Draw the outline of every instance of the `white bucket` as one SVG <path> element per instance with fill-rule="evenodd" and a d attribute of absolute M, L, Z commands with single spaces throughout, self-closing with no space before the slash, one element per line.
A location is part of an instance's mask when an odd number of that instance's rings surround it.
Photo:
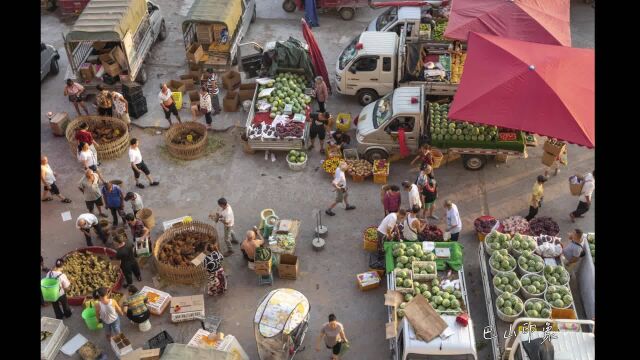
<path fill-rule="evenodd" d="M 139 324 L 139 329 L 141 332 L 145 332 L 150 330 L 151 329 L 151 325 L 149 320 L 147 320 Z"/>

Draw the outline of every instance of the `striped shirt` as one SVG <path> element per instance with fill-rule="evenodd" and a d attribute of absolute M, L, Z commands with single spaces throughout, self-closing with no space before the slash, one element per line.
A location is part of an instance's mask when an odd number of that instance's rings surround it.
<path fill-rule="evenodd" d="M 219 93 L 219 89 L 217 85 L 217 74 L 213 73 L 212 73 L 207 80 L 207 88 L 210 95 L 216 95 Z"/>
<path fill-rule="evenodd" d="M 127 298 L 123 304 L 123 306 L 127 306 L 131 312 L 134 316 L 142 314 L 146 312 L 147 308 L 145 304 L 148 300 L 146 294 L 138 292 L 137 294 L 132 295 Z"/>

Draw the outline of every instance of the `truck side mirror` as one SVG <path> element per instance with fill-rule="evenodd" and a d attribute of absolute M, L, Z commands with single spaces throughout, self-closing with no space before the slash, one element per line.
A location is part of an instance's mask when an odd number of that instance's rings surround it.
<path fill-rule="evenodd" d="M 357 66 L 353 65 L 349 68 L 349 72 L 351 72 L 353 74 L 357 73 L 356 72 L 356 67 Z"/>

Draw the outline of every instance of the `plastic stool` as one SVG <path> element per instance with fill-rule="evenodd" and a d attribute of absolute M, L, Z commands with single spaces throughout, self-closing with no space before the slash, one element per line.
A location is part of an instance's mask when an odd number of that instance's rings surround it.
<path fill-rule="evenodd" d="M 143 332 L 149 331 L 151 329 L 151 325 L 149 320 L 147 320 L 143 322 L 138 324 L 139 328 L 140 331 Z"/>
<path fill-rule="evenodd" d="M 258 275 L 258 285 L 272 285 L 273 283 L 273 274 L 272 272 L 268 274 L 270 275 Z"/>

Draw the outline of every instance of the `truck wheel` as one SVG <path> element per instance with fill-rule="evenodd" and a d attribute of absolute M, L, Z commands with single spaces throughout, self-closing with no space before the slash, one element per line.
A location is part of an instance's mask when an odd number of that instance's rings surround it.
<path fill-rule="evenodd" d="M 255 5 L 254 8 L 254 12 L 250 21 L 252 23 L 254 23 L 256 19 L 257 14 L 256 7 Z"/>
<path fill-rule="evenodd" d="M 163 20 L 161 24 L 160 31 L 158 36 L 158 40 L 162 41 L 166 39 L 167 35 L 167 31 L 166 26 L 164 20 Z"/>
<path fill-rule="evenodd" d="M 52 59 L 50 66 L 50 74 L 55 75 L 57 75 L 59 72 L 59 65 L 57 60 L 56 59 Z"/>
<path fill-rule="evenodd" d="M 285 0 L 282 5 L 282 8 L 287 12 L 294 12 L 296 9 L 296 5 L 294 1 L 290 0 Z"/>
<path fill-rule="evenodd" d="M 387 159 L 389 155 L 387 152 L 381 149 L 374 149 L 366 151 L 365 156 L 365 157 L 369 162 L 373 163 L 374 159 L 375 160 Z"/>
<path fill-rule="evenodd" d="M 359 103 L 363 106 L 365 106 L 378 99 L 378 95 L 376 91 L 369 89 L 364 89 L 359 91 L 357 95 Z"/>
<path fill-rule="evenodd" d="M 467 169 L 470 170 L 474 171 L 479 170 L 483 168 L 486 162 L 486 157 L 483 155 L 462 155 L 463 166 Z"/>
<path fill-rule="evenodd" d="M 146 71 L 146 67 L 143 66 L 140 70 L 136 79 L 137 82 L 141 84 L 145 84 L 148 78 L 147 72 Z"/>
<path fill-rule="evenodd" d="M 346 21 L 351 20 L 354 18 L 355 14 L 355 9 L 353 8 L 346 7 L 340 9 L 339 12 L 341 18 Z"/>

